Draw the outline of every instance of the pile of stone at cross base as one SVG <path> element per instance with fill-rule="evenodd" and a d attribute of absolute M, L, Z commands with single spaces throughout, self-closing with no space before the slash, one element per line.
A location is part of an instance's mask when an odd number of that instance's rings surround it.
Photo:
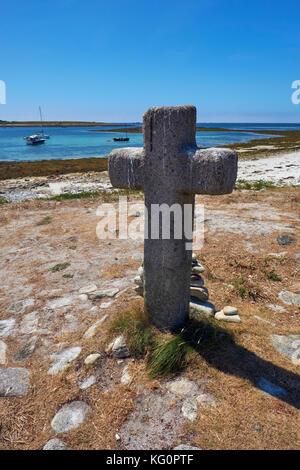
<path fill-rule="evenodd" d="M 205 272 L 205 268 L 198 262 L 196 254 L 193 253 L 192 257 L 192 261 L 190 283 L 190 318 L 201 319 L 201 317 L 213 317 L 217 320 L 237 323 L 241 322 L 240 316 L 238 314 L 238 308 L 231 306 L 225 306 L 222 310 L 216 311 L 215 307 L 212 303 L 208 302 L 209 296 L 208 290 L 204 285 L 204 281 L 201 275 Z M 143 296 L 144 288 L 144 269 L 142 264 L 138 270 L 137 275 L 134 280 L 136 286 L 135 291 L 138 296 Z"/>

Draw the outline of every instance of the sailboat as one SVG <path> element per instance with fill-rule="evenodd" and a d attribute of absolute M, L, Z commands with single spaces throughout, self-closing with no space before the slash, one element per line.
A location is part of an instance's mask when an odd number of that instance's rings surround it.
<path fill-rule="evenodd" d="M 124 141 L 128 141 L 130 140 L 128 136 L 127 135 L 127 129 L 126 132 L 126 137 L 114 137 L 113 140 L 117 142 L 122 141 L 120 142 Z"/>
<path fill-rule="evenodd" d="M 37 145 L 45 143 L 46 140 L 50 138 L 50 136 L 44 133 L 43 124 L 43 122 L 41 108 L 39 105 L 39 109 L 41 124 L 41 130 L 35 134 L 27 137 L 24 137 L 24 141 L 25 140 L 27 145 Z"/>
<path fill-rule="evenodd" d="M 43 137 L 41 138 L 50 139 L 50 136 L 44 133 L 43 122 L 41 107 L 42 106 L 39 106 L 39 110 L 41 123 L 41 129 L 39 133 L 37 133 L 37 135 L 41 135 Z"/>

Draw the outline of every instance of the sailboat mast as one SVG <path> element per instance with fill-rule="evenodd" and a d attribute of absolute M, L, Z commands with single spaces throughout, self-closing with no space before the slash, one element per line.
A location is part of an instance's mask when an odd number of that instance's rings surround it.
<path fill-rule="evenodd" d="M 43 124 L 42 115 L 41 106 L 39 106 L 40 119 L 41 123 L 41 129 L 43 133 Z"/>

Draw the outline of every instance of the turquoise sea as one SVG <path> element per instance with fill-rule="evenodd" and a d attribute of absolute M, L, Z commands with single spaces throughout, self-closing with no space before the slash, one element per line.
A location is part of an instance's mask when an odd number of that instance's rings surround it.
<path fill-rule="evenodd" d="M 96 157 L 106 157 L 112 149 L 117 148 L 133 146 L 142 146 L 143 142 L 142 134 L 128 134 L 130 142 L 114 142 L 112 138 L 125 135 L 109 131 L 108 127 L 91 128 L 83 127 L 68 127 L 64 128 L 56 127 L 54 128 L 45 129 L 45 133 L 50 134 L 50 139 L 45 144 L 37 146 L 30 146 L 26 145 L 23 137 L 33 134 L 40 129 L 34 128 L 0 128 L 0 161 L 29 161 L 59 159 L 70 159 Z M 284 130 L 293 129 L 300 129 L 300 124 L 250 124 L 219 123 L 203 124 L 199 123 L 204 127 L 219 127 L 232 129 L 232 132 L 226 132 L 222 131 L 216 132 L 205 132 L 197 133 L 197 144 L 201 147 L 207 147 L 219 145 L 224 145 L 236 142 L 248 142 L 249 140 L 266 137 L 268 129 Z M 250 133 L 245 131 L 246 129 L 261 130 L 266 130 L 266 134 L 262 135 Z M 105 129 L 105 132 L 90 132 L 96 129 Z M 128 124 L 120 123 L 120 126 L 130 126 L 134 124 Z M 236 130 L 242 131 L 244 132 L 235 132 Z"/>

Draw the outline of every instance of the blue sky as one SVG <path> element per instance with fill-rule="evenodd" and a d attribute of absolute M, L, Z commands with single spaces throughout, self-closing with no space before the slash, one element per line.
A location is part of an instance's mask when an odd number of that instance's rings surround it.
<path fill-rule="evenodd" d="M 0 79 L 5 81 L 7 89 L 7 105 L 0 105 L 0 119 L 17 120 L 38 119 L 38 107 L 41 103 L 46 120 L 141 121 L 143 112 L 150 106 L 163 105 L 192 104 L 197 106 L 199 122 L 300 122 L 300 106 L 291 103 L 292 82 L 300 78 L 300 32 L 299 23 L 300 1 L 254 0 L 117 0 L 112 1 L 74 0 L 17 0 L 1 4 L 0 45 L 1 43 Z"/>

